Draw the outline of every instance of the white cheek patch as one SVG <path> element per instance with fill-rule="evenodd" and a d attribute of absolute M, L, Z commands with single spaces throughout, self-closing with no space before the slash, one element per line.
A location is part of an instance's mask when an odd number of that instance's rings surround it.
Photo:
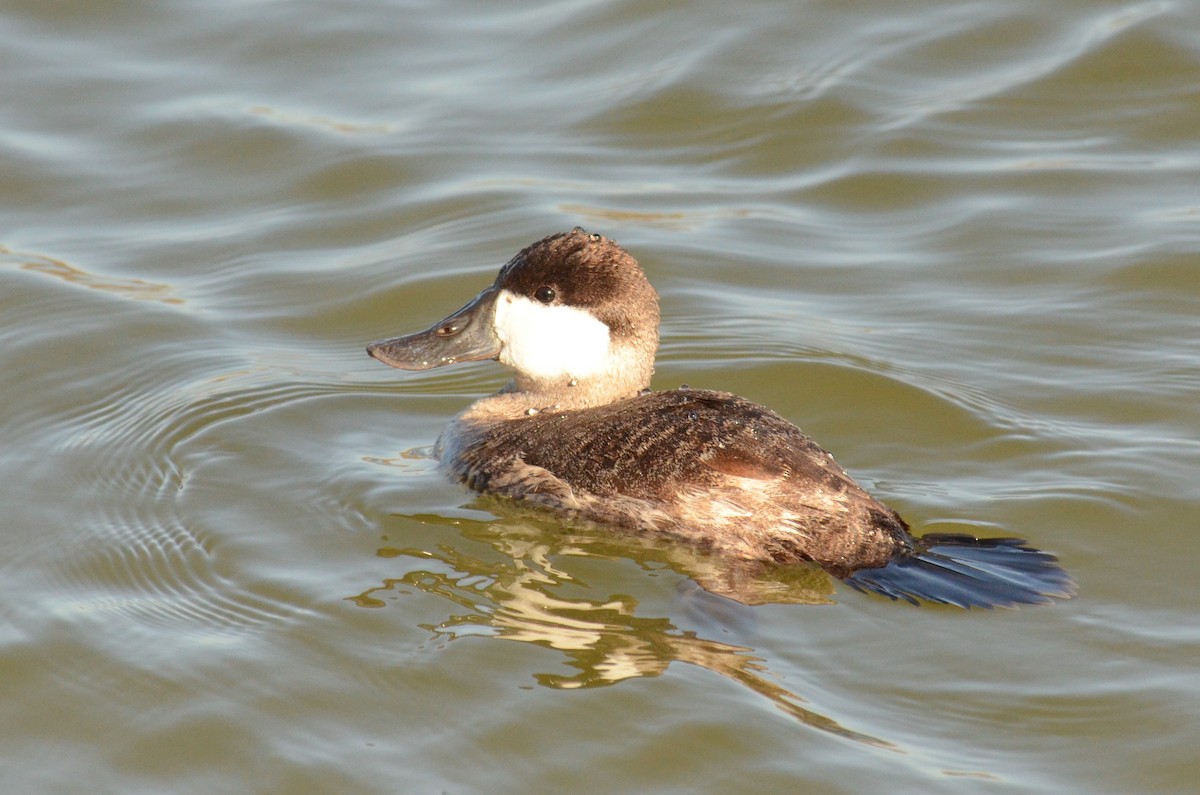
<path fill-rule="evenodd" d="M 499 360 L 520 372 L 539 378 L 553 378 L 562 376 L 585 377 L 605 370 L 610 354 L 610 334 L 607 326 L 586 311 L 562 305 L 548 305 L 502 290 L 497 298 L 494 323 L 495 332 L 504 345 Z"/>

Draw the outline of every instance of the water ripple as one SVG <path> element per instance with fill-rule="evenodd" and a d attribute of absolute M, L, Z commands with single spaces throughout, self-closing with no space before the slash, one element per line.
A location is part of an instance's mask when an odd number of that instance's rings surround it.
<path fill-rule="evenodd" d="M 24 270 L 60 279 L 66 283 L 102 291 L 130 299 L 155 301 L 176 305 L 183 303 L 183 299 L 176 297 L 174 288 L 168 285 L 135 278 L 120 278 L 87 272 L 62 260 L 39 254 L 15 252 L 0 244 L 0 263 L 9 262 Z"/>
<path fill-rule="evenodd" d="M 85 482 L 74 483 L 74 489 L 101 489 L 108 495 L 97 514 L 86 517 L 86 534 L 66 558 L 64 578 L 75 595 L 64 595 L 59 604 L 73 610 L 116 612 L 155 625 L 175 623 L 209 628 L 200 634 L 249 631 L 302 613 L 298 606 L 249 590 L 221 573 L 220 538 L 181 510 L 180 500 L 190 476 L 182 452 L 192 440 L 215 427 L 268 410 L 345 391 L 346 386 L 315 383 L 279 383 L 276 374 L 245 369 L 206 376 L 172 388 L 148 388 L 146 374 L 129 380 L 119 391 L 82 408 L 58 435 L 59 451 L 83 464 Z"/>

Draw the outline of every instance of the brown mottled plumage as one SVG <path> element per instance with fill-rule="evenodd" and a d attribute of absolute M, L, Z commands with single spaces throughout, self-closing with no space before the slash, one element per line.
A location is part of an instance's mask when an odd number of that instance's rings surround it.
<path fill-rule="evenodd" d="M 498 394 L 479 400 L 451 422 L 436 447 L 444 469 L 474 490 L 541 505 L 562 515 L 680 541 L 732 560 L 775 565 L 812 561 L 855 587 L 910 601 L 921 599 L 965 606 L 989 606 L 1048 601 L 1048 596 L 1069 597 L 1074 584 L 1050 554 L 1027 547 L 1017 539 L 981 539 L 956 535 L 911 536 L 902 518 L 863 489 L 822 449 L 790 422 L 766 408 L 731 394 L 704 390 L 648 391 L 658 339 L 658 297 L 634 259 L 613 241 L 579 230 L 541 240 L 521 251 L 503 267 L 494 284 L 464 308 L 424 332 L 370 345 L 371 356 L 403 369 L 423 369 L 461 361 L 496 358 L 514 368 L 514 380 Z"/>
<path fill-rule="evenodd" d="M 471 438 L 445 464 L 454 475 L 474 489 L 538 503 L 592 521 L 680 538 L 712 551 L 780 563 L 811 560 L 836 573 L 884 563 L 909 544 L 901 518 L 858 486 L 825 451 L 782 417 L 733 394 L 697 390 L 650 393 L 587 409 L 549 411 L 485 424 L 464 433 Z"/>

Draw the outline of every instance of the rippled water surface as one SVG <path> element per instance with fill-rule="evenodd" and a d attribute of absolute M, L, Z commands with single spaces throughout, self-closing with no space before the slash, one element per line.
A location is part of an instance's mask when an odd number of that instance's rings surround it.
<path fill-rule="evenodd" d="M 0 678 L 6 792 L 810 792 L 1185 792 L 1200 778 L 1200 630 L 1196 562 L 1200 555 L 1200 8 L 1191 2 L 811 3 L 42 2 L 9 0 L 0 16 L 0 495 Z M 521 245 L 578 224 L 616 238 L 638 257 L 663 296 L 664 329 L 655 386 L 699 385 L 740 392 L 794 419 L 918 530 L 1023 536 L 1057 553 L 1079 582 L 1079 596 L 1051 607 L 981 613 L 896 604 L 796 571 L 810 604 L 736 605 L 698 591 L 672 551 L 562 525 L 472 496 L 443 480 L 426 453 L 451 415 L 505 379 L 494 362 L 423 373 L 392 372 L 363 355 L 365 342 L 426 326 L 474 295 Z"/>

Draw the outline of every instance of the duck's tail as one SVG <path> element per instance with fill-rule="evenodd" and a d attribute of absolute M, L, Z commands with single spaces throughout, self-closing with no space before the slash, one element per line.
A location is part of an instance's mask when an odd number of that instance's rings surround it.
<path fill-rule="evenodd" d="M 1027 546 L 1025 540 L 1013 538 L 992 538 L 982 539 L 960 534 L 929 534 L 916 540 L 916 546 L 912 551 L 896 558 L 883 567 L 857 570 L 842 579 L 857 590 L 877 593 L 895 600 L 902 599 L 914 604 L 925 601 L 969 608 L 1051 603 L 1053 598 L 1069 598 L 1074 594 L 1075 583 L 1059 564 L 1056 555 Z"/>

